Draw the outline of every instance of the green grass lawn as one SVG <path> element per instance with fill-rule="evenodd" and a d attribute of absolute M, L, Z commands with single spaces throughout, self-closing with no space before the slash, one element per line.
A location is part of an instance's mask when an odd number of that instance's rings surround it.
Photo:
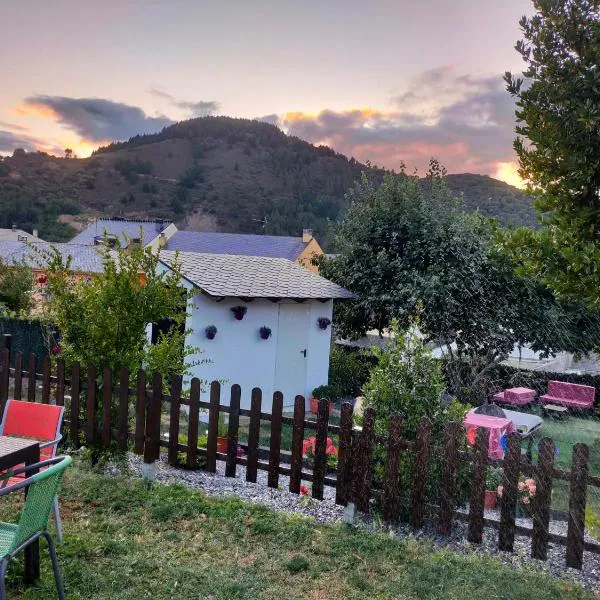
<path fill-rule="evenodd" d="M 68 474 L 60 498 L 67 542 L 58 548 L 69 600 L 153 599 L 157 600 L 210 598 L 214 600 L 255 599 L 363 599 L 447 600 L 508 599 L 564 600 L 590 599 L 595 596 L 563 580 L 551 579 L 535 569 L 516 570 L 489 558 L 480 558 L 430 546 L 420 542 L 391 540 L 388 536 L 348 530 L 341 526 L 322 526 L 304 517 L 278 514 L 259 506 L 245 504 L 238 500 L 210 499 L 197 492 L 178 486 L 156 486 L 148 491 L 138 480 L 106 477 L 75 467 Z M 10 598 L 43 600 L 56 598 L 46 547 L 42 548 L 42 581 L 38 588 L 21 588 L 22 560 L 11 565 L 8 578 Z M 0 519 L 16 515 L 18 507 L 5 501 L 0 506 Z"/>

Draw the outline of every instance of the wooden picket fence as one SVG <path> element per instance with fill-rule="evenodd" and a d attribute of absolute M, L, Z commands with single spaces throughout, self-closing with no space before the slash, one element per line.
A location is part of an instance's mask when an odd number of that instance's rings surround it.
<path fill-rule="evenodd" d="M 372 498 L 379 497 L 383 519 L 393 525 L 399 512 L 399 460 L 403 452 L 414 453 L 414 473 L 410 495 L 410 521 L 415 528 L 422 527 L 427 519 L 437 518 L 437 532 L 442 535 L 450 535 L 455 518 L 468 521 L 468 541 L 481 544 L 485 525 L 499 528 L 498 546 L 501 550 L 512 551 L 516 533 L 531 537 L 532 557 L 546 559 L 549 542 L 566 545 L 566 565 L 582 569 L 584 550 L 600 554 L 600 545 L 584 540 L 585 512 L 588 486 L 600 487 L 600 477 L 588 474 L 589 448 L 584 444 L 575 444 L 570 473 L 554 467 L 554 443 L 546 437 L 540 441 L 537 465 L 522 461 L 520 435 L 510 434 L 504 461 L 495 461 L 488 459 L 488 430 L 479 428 L 473 450 L 462 450 L 465 433 L 462 424 L 452 423 L 446 427 L 443 447 L 431 445 L 429 422 L 423 418 L 415 441 L 402 438 L 402 416 L 393 414 L 387 436 L 375 435 L 373 409 L 365 409 L 362 429 L 353 427 L 351 404 L 342 404 L 339 426 L 329 423 L 328 403 L 321 400 L 316 420 L 307 420 L 305 413 L 305 398 L 295 397 L 293 416 L 283 415 L 284 398 L 278 391 L 273 395 L 271 413 L 262 412 L 262 391 L 257 388 L 252 390 L 249 410 L 241 408 L 241 390 L 239 385 L 232 385 L 226 402 L 222 403 L 221 384 L 211 383 L 207 400 L 201 399 L 201 382 L 192 378 L 188 397 L 182 396 L 182 377 L 174 377 L 165 395 L 161 377 L 156 373 L 149 380 L 142 369 L 136 375 L 136 386 L 130 387 L 130 372 L 122 368 L 116 376 L 107 367 L 99 375 L 91 365 L 84 370 L 76 363 L 67 371 L 64 361 L 58 359 L 53 373 L 49 356 L 42 359 L 40 373 L 37 357 L 32 354 L 26 361 L 18 351 L 14 357 L 14 368 L 10 367 L 10 350 L 6 343 L 0 357 L 0 409 L 8 398 L 22 399 L 25 381 L 28 401 L 68 405 L 63 432 L 72 445 L 93 444 L 107 448 L 114 444 L 122 451 L 133 449 L 148 464 L 155 463 L 164 447 L 169 464 L 178 466 L 180 454 L 185 452 L 187 467 L 195 468 L 198 456 L 205 456 L 205 471 L 216 472 L 217 461 L 225 461 L 225 476 L 235 478 L 238 465 L 245 466 L 245 480 L 256 483 L 258 470 L 268 471 L 268 487 L 278 488 L 281 475 L 289 476 L 289 492 L 299 493 L 302 481 L 312 482 L 312 497 L 322 500 L 325 485 L 335 487 L 336 504 L 354 504 L 359 512 L 369 513 Z M 503 467 L 504 489 L 499 522 L 484 518 L 485 469 L 492 463 Z M 553 480 L 569 481 L 569 507 L 567 536 L 562 536 L 549 532 Z M 537 490 L 532 529 L 517 526 L 515 518 L 520 474 L 537 478 Z M 460 462 L 470 463 L 472 470 L 471 494 L 468 513 L 456 511 L 457 477 Z M 433 456 L 441 460 L 441 472 L 439 506 L 428 505 L 426 501 L 426 482 L 429 464 Z M 373 455 L 376 447 L 385 448 L 385 472 L 382 489 L 373 489 Z M 220 413 L 228 414 L 228 449 L 226 454 L 216 451 Z M 338 438 L 338 461 L 335 473 L 328 472 L 326 447 L 329 434 Z M 238 456 L 240 416 L 250 418 L 245 456 Z M 207 447 L 198 447 L 199 410 L 208 411 Z M 316 436 L 315 456 L 311 465 L 303 458 L 303 440 L 308 432 Z M 281 442 L 283 425 L 292 427 L 291 456 L 284 462 Z M 261 459 L 259 444 L 260 427 L 269 422 L 268 460 Z M 187 406 L 187 444 L 179 444 L 180 412 Z M 161 438 L 161 422 L 168 422 L 168 439 Z M 41 393 L 36 392 L 41 381 Z"/>

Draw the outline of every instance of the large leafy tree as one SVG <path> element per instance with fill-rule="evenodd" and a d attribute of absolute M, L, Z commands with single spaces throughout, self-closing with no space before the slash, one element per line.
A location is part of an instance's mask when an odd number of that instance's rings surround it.
<path fill-rule="evenodd" d="M 453 390 L 457 393 L 475 387 L 493 363 L 504 359 L 516 344 L 530 344 L 536 349 L 548 352 L 560 350 L 589 350 L 600 329 L 600 320 L 579 306 L 567 306 L 558 302 L 551 290 L 515 272 L 515 265 L 496 242 L 500 233 L 495 223 L 481 217 L 464 215 L 445 183 L 443 170 L 434 161 L 424 186 L 418 178 L 404 174 L 386 176 L 381 185 L 374 185 L 366 178 L 349 193 L 351 207 L 335 238 L 339 254 L 334 260 L 321 259 L 321 273 L 356 293 L 359 299 L 338 305 L 336 321 L 343 335 L 354 337 L 362 335 L 369 330 L 385 330 L 395 318 L 401 327 L 407 327 L 414 313 L 419 313 L 419 328 L 426 338 L 442 346 L 448 358 L 449 376 Z M 578 326 L 583 322 L 589 325 L 584 328 Z"/>
<path fill-rule="evenodd" d="M 518 126 L 515 146 L 520 162 L 520 174 L 530 183 L 530 190 L 537 198 L 537 206 L 542 215 L 543 229 L 538 233 L 525 229 L 518 230 L 511 238 L 509 247 L 525 268 L 553 287 L 562 297 L 584 301 L 589 307 L 600 308 L 600 2 L 596 0 L 536 0 L 534 4 L 537 13 L 529 18 L 523 17 L 520 22 L 524 38 L 515 45 L 527 66 L 521 78 L 506 73 L 508 91 L 516 98 Z"/>
<path fill-rule="evenodd" d="M 101 248 L 103 273 L 87 277 L 75 276 L 70 268 L 70 259 L 65 260 L 59 252 L 52 250 L 39 256 L 41 261 L 48 268 L 48 298 L 43 307 L 44 317 L 60 331 L 60 341 L 57 350 L 69 362 L 77 361 L 84 365 L 94 365 L 98 371 L 104 366 L 116 369 L 126 366 L 133 375 L 140 367 L 146 367 L 149 372 L 158 371 L 168 381 L 173 374 L 185 372 L 184 358 L 197 350 L 185 346 L 186 297 L 179 284 L 180 278 L 175 269 L 171 272 L 161 269 L 158 257 L 150 250 L 134 245 L 126 252 Z M 161 330 L 154 344 L 150 344 L 148 338 L 148 325 L 162 323 Z"/>

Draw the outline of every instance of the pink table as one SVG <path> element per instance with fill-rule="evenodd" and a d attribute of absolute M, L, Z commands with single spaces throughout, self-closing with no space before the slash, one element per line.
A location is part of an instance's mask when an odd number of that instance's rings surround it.
<path fill-rule="evenodd" d="M 495 459 L 503 459 L 503 451 L 500 444 L 500 440 L 502 435 L 514 432 L 516 428 L 513 422 L 508 419 L 478 414 L 471 411 L 465 416 L 464 424 L 469 442 L 474 444 L 476 430 L 480 427 L 484 427 L 490 430 L 489 443 L 489 457 Z"/>
<path fill-rule="evenodd" d="M 535 391 L 532 389 L 524 387 L 515 387 L 497 393 L 493 395 L 493 399 L 497 402 L 520 406 L 532 403 L 535 399 Z"/>

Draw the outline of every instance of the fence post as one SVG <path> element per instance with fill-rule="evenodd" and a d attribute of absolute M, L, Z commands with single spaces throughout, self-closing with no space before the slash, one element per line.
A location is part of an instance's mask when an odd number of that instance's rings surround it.
<path fill-rule="evenodd" d="M 56 387 L 56 405 L 60 406 L 64 406 L 65 380 L 65 362 L 62 358 L 57 360 L 56 373 L 57 382 Z"/>
<path fill-rule="evenodd" d="M 338 467 L 336 493 L 336 504 L 344 505 L 348 502 L 349 490 L 351 484 L 352 468 L 352 462 L 350 453 L 352 441 L 352 422 L 353 406 L 348 402 L 344 402 L 341 409 L 340 424 L 340 430 L 338 452 Z"/>
<path fill-rule="evenodd" d="M 210 397 L 209 418 L 207 440 L 207 454 L 205 468 L 208 472 L 216 473 L 216 463 L 217 443 L 219 419 L 221 387 L 219 381 L 212 381 L 210 388 Z"/>
<path fill-rule="evenodd" d="M 368 407 L 364 412 L 363 425 L 362 431 L 358 437 L 357 452 L 356 452 L 353 477 L 353 491 L 352 496 L 355 502 L 357 511 L 367 514 L 369 511 L 369 505 L 371 490 L 372 475 L 371 464 L 373 448 L 374 426 L 374 411 L 372 407 Z"/>
<path fill-rule="evenodd" d="M 102 408 L 102 443 L 104 448 L 108 448 L 110 445 L 111 430 L 112 378 L 112 372 L 110 368 L 104 367 L 103 371 Z"/>
<path fill-rule="evenodd" d="M 411 523 L 413 527 L 418 528 L 422 527 L 424 522 L 424 507 L 426 498 L 425 494 L 429 463 L 430 424 L 426 417 L 422 417 L 419 427 L 418 436 L 416 441 L 413 474 L 413 483 L 411 503 L 412 507 Z"/>
<path fill-rule="evenodd" d="M 251 394 L 251 412 L 248 436 L 248 447 L 246 473 L 246 481 L 256 483 L 257 477 L 258 451 L 260 434 L 260 426 L 261 422 L 260 418 L 262 397 L 262 391 L 258 388 L 253 388 Z"/>
<path fill-rule="evenodd" d="M 195 470 L 197 467 L 197 455 L 199 420 L 199 412 L 200 390 L 201 384 L 199 378 L 195 377 L 191 380 L 190 394 L 189 415 L 187 441 L 187 468 Z"/>
<path fill-rule="evenodd" d="M 543 438 L 539 443 L 538 466 L 538 482 L 536 492 L 536 505 L 533 517 L 532 557 L 544 560 L 547 560 L 547 549 L 549 534 L 550 512 L 552 485 L 552 477 L 554 466 L 554 455 L 555 447 L 553 441 L 548 438 Z"/>
<path fill-rule="evenodd" d="M 445 429 L 445 434 L 443 452 L 443 460 L 440 487 L 440 503 L 438 523 L 438 534 L 447 536 L 451 534 L 455 503 L 456 481 L 457 470 L 459 461 L 458 449 L 459 445 L 459 437 L 464 430 L 462 425 L 458 423 L 449 423 Z"/>
<path fill-rule="evenodd" d="M 315 449 L 313 461 L 313 474 L 312 497 L 321 500 L 323 499 L 323 480 L 325 475 L 327 460 L 326 449 L 328 428 L 329 406 L 329 401 L 325 399 L 321 399 L 318 404 L 317 423 L 316 430 Z"/>
<path fill-rule="evenodd" d="M 388 523 L 394 523 L 398 521 L 399 481 L 399 467 L 400 449 L 402 430 L 402 417 L 398 414 L 392 414 L 388 435 L 384 487 L 383 512 L 383 520 Z"/>
<path fill-rule="evenodd" d="M 31 353 L 29 357 L 28 364 L 28 401 L 35 402 L 36 392 L 36 368 L 37 358 L 35 354 Z"/>
<path fill-rule="evenodd" d="M 8 349 L 4 348 L 1 350 L 0 361 L 0 366 L 1 370 L 0 377 L 0 410 L 3 414 L 5 404 L 8 398 L 10 371 L 10 354 Z"/>
<path fill-rule="evenodd" d="M 178 466 L 179 424 L 180 416 L 180 403 L 182 384 L 182 375 L 174 375 L 171 382 L 170 405 L 169 439 L 168 462 L 171 466 Z"/>
<path fill-rule="evenodd" d="M 70 424 L 71 442 L 75 448 L 79 448 L 79 424 L 80 402 L 80 391 L 81 387 L 80 378 L 80 366 L 77 362 L 72 365 L 71 382 L 71 399 Z"/>
<path fill-rule="evenodd" d="M 468 541 L 472 543 L 480 544 L 483 538 L 484 518 L 484 502 L 486 487 L 486 475 L 487 461 L 489 450 L 489 430 L 483 427 L 479 427 L 476 432 L 476 440 L 473 459 L 473 475 L 468 524 Z"/>
<path fill-rule="evenodd" d="M 23 357 L 22 352 L 18 351 L 15 355 L 15 364 L 14 387 L 14 396 L 16 400 L 21 400 L 22 394 L 22 388 L 23 366 Z"/>
<path fill-rule="evenodd" d="M 88 365 L 87 390 L 86 419 L 86 440 L 88 445 L 93 445 L 95 440 L 96 428 L 95 420 L 96 398 L 96 393 L 95 370 L 93 365 Z"/>
<path fill-rule="evenodd" d="M 304 397 L 299 395 L 295 397 L 293 424 L 291 451 L 291 470 L 289 484 L 289 492 L 299 494 L 301 481 L 302 469 L 302 450 L 304 433 L 305 401 Z"/>
<path fill-rule="evenodd" d="M 50 398 L 50 379 L 51 375 L 50 370 L 50 358 L 47 354 L 43 360 L 42 390 L 41 402 L 45 404 L 49 404 Z"/>
<path fill-rule="evenodd" d="M 588 470 L 589 450 L 588 446 L 582 443 L 578 443 L 573 448 L 569 500 L 569 513 L 566 554 L 566 566 L 574 568 L 581 569 L 583 562 L 585 515 Z"/>
<path fill-rule="evenodd" d="M 142 471 L 144 479 L 154 479 L 154 464 L 160 455 L 160 421 L 162 402 L 162 377 L 158 372 L 154 372 L 152 378 L 152 394 L 147 413 L 146 422 L 146 430 L 144 450 L 144 466 Z"/>
<path fill-rule="evenodd" d="M 271 422 L 269 458 L 268 486 L 272 488 L 277 488 L 279 483 L 279 473 L 280 459 L 281 439 L 282 423 L 283 401 L 283 394 L 277 390 L 273 395 Z"/>
<path fill-rule="evenodd" d="M 127 367 L 120 368 L 119 399 L 118 426 L 118 446 L 119 450 L 124 452 L 127 451 L 128 445 L 128 427 L 129 415 L 129 371 Z"/>
<path fill-rule="evenodd" d="M 504 460 L 503 492 L 501 502 L 501 518 L 499 536 L 499 549 L 505 551 L 513 551 L 515 532 L 515 515 L 517 499 L 517 489 L 520 469 L 521 447 L 521 440 L 518 433 L 514 432 L 508 435 L 507 449 Z"/>
<path fill-rule="evenodd" d="M 228 435 L 228 448 L 225 473 L 226 477 L 235 477 L 236 473 L 238 440 L 239 418 L 241 391 L 240 385 L 234 384 L 231 389 Z"/>
<path fill-rule="evenodd" d="M 136 454 L 140 455 L 144 454 L 145 434 L 145 425 L 147 408 L 146 395 L 146 374 L 143 369 L 139 369 L 137 377 L 137 389 L 136 412 L 134 450 Z"/>

